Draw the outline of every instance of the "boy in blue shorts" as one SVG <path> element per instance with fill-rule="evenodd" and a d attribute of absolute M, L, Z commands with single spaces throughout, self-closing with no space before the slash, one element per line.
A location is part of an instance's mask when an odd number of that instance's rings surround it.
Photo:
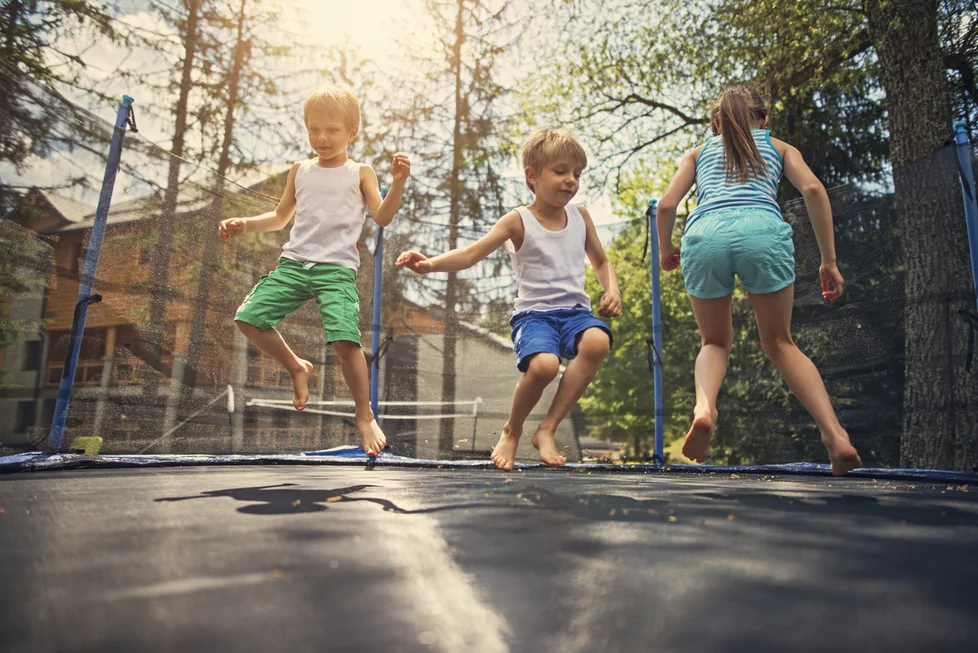
<path fill-rule="evenodd" d="M 333 345 L 356 406 L 356 421 L 363 449 L 369 455 L 377 455 L 386 445 L 386 439 L 370 408 L 367 364 L 360 348 L 359 303 L 356 281 L 359 258 L 357 246 L 367 209 L 380 227 L 390 224 L 398 207 L 411 164 L 405 153 L 394 154 L 392 166 L 393 181 L 386 197 L 382 199 L 376 174 L 370 166 L 349 160 L 346 149 L 359 133 L 360 111 L 356 97 L 347 87 L 326 85 L 312 91 L 304 102 L 304 119 L 310 144 L 318 156 L 292 165 L 283 195 L 276 209 L 255 217 L 226 219 L 219 224 L 219 234 L 224 242 L 246 233 L 274 231 L 284 228 L 295 213 L 295 222 L 276 269 L 262 278 L 244 300 L 234 318 L 239 328 L 256 347 L 282 364 L 291 376 L 294 388 L 293 404 L 297 410 L 304 410 L 309 395 L 308 382 L 313 369 L 312 363 L 297 356 L 274 327 L 310 299 L 316 300 L 326 332 L 326 342 Z"/>
<path fill-rule="evenodd" d="M 518 369 L 524 374 L 516 386 L 511 412 L 491 456 L 497 467 L 511 471 L 525 420 L 547 386 L 559 373 L 561 359 L 573 359 L 564 371 L 549 410 L 532 437 L 532 445 L 540 451 L 540 459 L 549 466 L 567 463 L 555 445 L 555 429 L 587 388 L 612 346 L 611 329 L 592 314 L 589 295 L 584 291 L 585 257 L 590 260 L 604 292 L 598 311 L 603 317 L 615 317 L 621 314 L 621 302 L 616 274 L 604 251 L 587 210 L 569 203 L 577 191 L 587 160 L 582 146 L 565 131 L 541 130 L 532 134 L 522 148 L 522 160 L 527 184 L 536 197 L 529 206 L 521 206 L 502 217 L 483 238 L 474 243 L 430 259 L 415 251 L 404 251 L 395 263 L 421 274 L 468 269 L 506 243 L 514 268 L 519 289 L 511 322 Z"/>

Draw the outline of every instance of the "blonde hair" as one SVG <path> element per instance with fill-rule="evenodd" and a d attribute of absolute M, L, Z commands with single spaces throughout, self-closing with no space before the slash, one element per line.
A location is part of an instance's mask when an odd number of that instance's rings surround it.
<path fill-rule="evenodd" d="M 580 165 L 583 170 L 587 165 L 587 156 L 582 146 L 571 134 L 564 130 L 546 129 L 541 129 L 532 133 L 524 143 L 521 150 L 522 165 L 524 169 L 529 167 L 538 172 L 550 163 L 565 158 L 570 158 Z M 527 181 L 527 186 L 535 192 L 534 186 Z"/>
<path fill-rule="evenodd" d="M 726 157 L 725 167 L 728 180 L 737 180 L 741 183 L 747 182 L 749 178 L 758 176 L 766 171 L 766 165 L 757 148 L 751 133 L 751 122 L 758 122 L 768 118 L 768 105 L 765 97 L 758 88 L 748 85 L 731 85 L 724 89 L 714 106 L 711 115 L 711 125 L 713 133 L 721 135 Z"/>
<path fill-rule="evenodd" d="M 324 113 L 332 117 L 339 117 L 350 129 L 359 127 L 361 117 L 359 103 L 352 89 L 346 85 L 324 84 L 312 90 L 307 96 L 303 105 L 304 120 L 308 121 L 310 113 Z"/>

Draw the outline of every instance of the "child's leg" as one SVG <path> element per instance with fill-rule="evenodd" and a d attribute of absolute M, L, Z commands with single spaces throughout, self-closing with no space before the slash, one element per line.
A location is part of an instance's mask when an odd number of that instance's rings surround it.
<path fill-rule="evenodd" d="M 518 445 L 526 418 L 538 402 L 546 386 L 555 378 L 559 371 L 560 359 L 553 353 L 539 353 L 532 356 L 526 372 L 518 383 L 515 390 L 510 414 L 497 443 L 492 452 L 491 457 L 496 466 L 507 471 L 512 470 Z"/>
<path fill-rule="evenodd" d="M 724 378 L 732 341 L 731 294 L 723 297 L 712 299 L 702 299 L 690 296 L 691 305 L 701 336 L 702 345 L 695 364 L 695 378 L 696 400 L 693 422 L 682 447 L 683 456 L 702 463 L 707 457 L 718 413 L 716 406 L 717 397 Z"/>
<path fill-rule="evenodd" d="M 861 465 L 861 460 L 836 416 L 818 370 L 807 356 L 798 349 L 791 336 L 790 329 L 793 295 L 793 285 L 774 293 L 749 295 L 754 310 L 762 345 L 766 355 L 777 366 L 791 390 L 811 414 L 821 432 L 822 441 L 829 452 L 833 474 L 842 474 Z"/>
<path fill-rule="evenodd" d="M 582 333 L 579 340 L 576 355 L 567 367 L 559 382 L 557 390 L 546 415 L 539 425 L 532 438 L 532 444 L 539 450 L 541 460 L 549 465 L 564 465 L 567 459 L 558 452 L 555 441 L 555 433 L 559 424 L 566 416 L 579 399 L 593 379 L 610 350 L 611 343 L 608 335 L 602 328 L 592 327 Z"/>
<path fill-rule="evenodd" d="M 376 421 L 370 405 L 368 370 L 366 364 L 365 358 L 360 347 L 354 342 L 343 340 L 339 340 L 332 343 L 334 349 L 339 359 L 342 373 L 354 399 L 355 404 L 357 428 L 360 434 L 363 450 L 369 455 L 376 455 L 386 447 L 386 438 Z"/>
<path fill-rule="evenodd" d="M 270 356 L 285 367 L 291 376 L 294 388 L 293 404 L 297 410 L 303 410 L 308 400 L 308 382 L 313 369 L 312 363 L 298 357 L 288 345 L 278 331 L 274 328 L 264 331 L 253 325 L 237 319 L 236 324 L 249 341 L 253 344 L 262 352 Z"/>

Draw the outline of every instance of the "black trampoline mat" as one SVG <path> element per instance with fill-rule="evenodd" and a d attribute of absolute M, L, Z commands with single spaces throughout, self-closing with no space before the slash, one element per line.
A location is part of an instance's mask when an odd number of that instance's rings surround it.
<path fill-rule="evenodd" d="M 646 651 L 667 652 L 780 651 L 973 651 L 978 644 L 978 494 L 961 485 L 823 477 L 519 472 L 314 466 L 276 466 L 38 472 L 0 476 L 0 630 L 4 651 Z"/>

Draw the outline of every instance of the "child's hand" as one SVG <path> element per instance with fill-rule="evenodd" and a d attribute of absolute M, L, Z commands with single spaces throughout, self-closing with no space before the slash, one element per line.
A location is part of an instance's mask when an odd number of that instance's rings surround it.
<path fill-rule="evenodd" d="M 245 234 L 245 221 L 239 218 L 229 218 L 220 222 L 218 228 L 219 236 L 225 244 L 231 239 Z"/>
<path fill-rule="evenodd" d="M 822 294 L 823 298 L 831 302 L 836 300 L 843 294 L 844 280 L 836 264 L 821 264 L 819 274 L 822 285 Z"/>
<path fill-rule="evenodd" d="M 620 317 L 622 308 L 620 294 L 616 292 L 606 292 L 601 298 L 598 310 L 598 314 L 603 317 Z"/>
<path fill-rule="evenodd" d="M 680 265 L 680 249 L 671 244 L 665 249 L 660 249 L 660 266 L 665 271 L 671 271 L 677 269 Z"/>
<path fill-rule="evenodd" d="M 395 263 L 396 267 L 405 267 L 419 274 L 425 274 L 431 271 L 431 265 L 426 256 L 418 252 L 409 250 L 401 253 L 398 257 Z"/>
<path fill-rule="evenodd" d="M 410 173 L 410 160 L 407 154 L 399 152 L 394 154 L 392 162 L 392 171 L 393 181 L 396 183 L 402 183 L 406 180 Z"/>

